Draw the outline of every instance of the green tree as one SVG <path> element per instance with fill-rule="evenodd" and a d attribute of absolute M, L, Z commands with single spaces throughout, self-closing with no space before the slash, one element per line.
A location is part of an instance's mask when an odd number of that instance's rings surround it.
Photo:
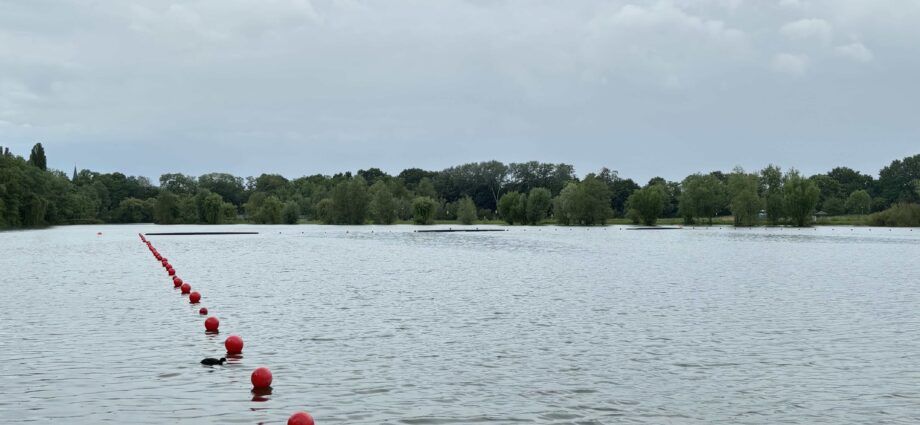
<path fill-rule="evenodd" d="M 281 219 L 283 223 L 288 224 L 297 224 L 300 217 L 300 209 L 297 203 L 293 201 L 289 201 L 285 203 L 281 213 Z"/>
<path fill-rule="evenodd" d="M 245 195 L 245 189 L 243 183 L 243 179 L 226 173 L 211 173 L 202 175 L 198 179 L 198 186 L 202 189 L 210 191 L 220 195 L 222 199 L 237 206 L 242 205 Z"/>
<path fill-rule="evenodd" d="M 228 202 L 224 202 L 221 204 L 220 213 L 221 218 L 220 221 L 222 223 L 233 223 L 237 221 L 238 217 L 238 211 L 237 207 L 233 204 Z"/>
<path fill-rule="evenodd" d="M 117 221 L 123 223 L 147 223 L 152 221 L 153 215 L 154 203 L 149 203 L 136 198 L 126 198 L 120 202 L 115 216 Z"/>
<path fill-rule="evenodd" d="M 423 177 L 419 182 L 416 188 L 415 192 L 417 196 L 422 197 L 428 197 L 432 199 L 437 199 L 437 192 L 433 183 L 431 179 L 427 177 Z"/>
<path fill-rule="evenodd" d="M 277 196 L 271 195 L 265 197 L 255 214 L 252 218 L 254 222 L 262 224 L 278 224 L 282 223 L 282 216 L 283 204 Z"/>
<path fill-rule="evenodd" d="M 254 180 L 254 190 L 269 195 L 274 195 L 280 197 L 287 196 L 290 188 L 289 181 L 283 176 L 275 174 L 262 174 Z"/>
<path fill-rule="evenodd" d="M 661 184 L 653 184 L 633 192 L 627 200 L 627 206 L 632 215 L 639 218 L 643 224 L 650 226 L 654 226 L 661 215 L 663 211 L 667 197 L 666 188 Z"/>
<path fill-rule="evenodd" d="M 200 223 L 201 221 L 199 208 L 195 198 L 190 196 L 179 196 L 179 200 L 178 204 L 179 214 L 178 222 L 184 224 L 191 224 Z"/>
<path fill-rule="evenodd" d="M 390 189 L 388 184 L 382 180 L 379 180 L 370 187 L 371 200 L 370 203 L 370 210 L 372 218 L 376 224 L 383 224 L 387 225 L 392 224 L 397 220 L 397 201 Z"/>
<path fill-rule="evenodd" d="M 220 194 L 214 193 L 208 193 L 202 201 L 201 216 L 202 221 L 207 224 L 220 224 L 222 221 L 224 212 L 222 210 L 224 202 Z"/>
<path fill-rule="evenodd" d="M 603 224 L 612 215 L 610 190 L 607 184 L 592 173 L 587 175 L 583 181 L 578 183 L 571 182 L 563 189 L 553 203 L 553 212 L 557 223 L 565 225 L 575 224 L 582 225 L 590 225 Z"/>
<path fill-rule="evenodd" d="M 824 200 L 822 207 L 822 211 L 826 213 L 831 216 L 837 216 L 842 215 L 846 213 L 845 201 L 843 199 L 836 197 L 831 197 Z"/>
<path fill-rule="evenodd" d="M 508 224 L 523 223 L 526 221 L 526 208 L 527 202 L 526 197 L 527 196 L 515 191 L 511 191 L 501 196 L 498 203 L 498 210 L 499 214 Z"/>
<path fill-rule="evenodd" d="M 173 193 L 168 191 L 161 191 L 156 200 L 154 211 L 154 221 L 158 224 L 175 224 L 179 222 L 180 211 L 179 208 L 179 197 Z"/>
<path fill-rule="evenodd" d="M 758 193 L 760 185 L 759 177 L 755 174 L 748 174 L 739 168 L 728 176 L 727 185 L 730 198 L 730 207 L 733 217 L 735 226 L 752 226 L 756 224 L 759 212 L 763 207 L 763 202 Z"/>
<path fill-rule="evenodd" d="M 700 218 L 706 218 L 709 224 L 712 225 L 712 219 L 727 205 L 727 194 L 725 186 L 721 180 L 716 176 L 712 174 L 703 175 L 701 174 L 696 174 L 686 177 L 682 183 L 679 205 L 681 215 L 687 215 Z"/>
<path fill-rule="evenodd" d="M 793 169 L 786 173 L 783 184 L 784 203 L 786 207 L 786 214 L 796 226 L 801 227 L 807 226 L 810 222 L 820 195 L 820 191 L 814 182 L 801 176 L 797 170 Z"/>
<path fill-rule="evenodd" d="M 315 208 L 316 218 L 325 224 L 334 224 L 335 220 L 334 203 L 332 199 L 328 198 L 324 198 L 318 202 Z"/>
<path fill-rule="evenodd" d="M 44 148 L 41 143 L 36 143 L 33 147 L 30 154 L 28 162 L 32 165 L 38 168 L 43 171 L 47 170 L 47 161 Z"/>
<path fill-rule="evenodd" d="M 540 187 L 532 188 L 526 198 L 526 222 L 533 225 L 539 225 L 547 216 L 552 205 L 552 196 L 549 189 Z"/>
<path fill-rule="evenodd" d="M 472 199 L 469 196 L 465 196 L 458 201 L 457 212 L 457 218 L 462 224 L 469 225 L 477 220 L 477 211 L 476 206 Z"/>
<path fill-rule="evenodd" d="M 414 214 L 413 221 L 414 219 L 415 224 L 424 225 L 432 224 L 434 219 L 435 214 L 439 204 L 432 198 L 425 196 L 415 197 L 412 203 Z"/>
<path fill-rule="evenodd" d="M 198 184 L 196 178 L 179 173 L 168 173 L 160 176 L 160 188 L 164 190 L 168 191 L 177 195 L 195 195 L 198 191 Z"/>
<path fill-rule="evenodd" d="M 778 166 L 770 165 L 761 171 L 761 187 L 764 189 L 763 194 L 767 218 L 771 225 L 777 225 L 785 216 L 785 209 L 782 182 L 782 171 Z"/>
<path fill-rule="evenodd" d="M 856 190 L 850 194 L 845 203 L 845 207 L 848 212 L 852 214 L 867 214 L 871 211 L 872 201 L 870 194 L 865 190 Z"/>
<path fill-rule="evenodd" d="M 342 181 L 337 184 L 332 192 L 333 219 L 336 224 L 349 224 L 356 225 L 365 223 L 369 207 L 370 197 L 367 192 L 367 186 L 365 181 L 361 176 L 357 176 Z"/>
<path fill-rule="evenodd" d="M 763 200 L 758 196 L 756 191 L 746 190 L 739 193 L 732 198 L 731 207 L 735 226 L 752 226 L 757 225 L 758 215 L 763 205 Z"/>
<path fill-rule="evenodd" d="M 887 199 L 889 203 L 904 202 L 916 202 L 920 201 L 920 193 L 915 192 L 914 181 L 920 179 L 920 153 L 913 156 L 894 161 L 889 165 L 880 170 L 879 177 L 877 183 L 880 194 Z"/>

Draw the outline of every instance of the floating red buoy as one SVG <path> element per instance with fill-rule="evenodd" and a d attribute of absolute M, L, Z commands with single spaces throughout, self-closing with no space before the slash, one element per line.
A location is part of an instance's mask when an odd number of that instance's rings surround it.
<path fill-rule="evenodd" d="M 207 315 L 208 313 L 208 309 L 203 307 L 199 310 L 199 314 L 202 315 Z"/>
<path fill-rule="evenodd" d="M 240 336 L 236 335 L 230 335 L 225 341 L 225 346 L 227 350 L 228 354 L 237 354 L 241 353 L 244 345 L 243 340 Z"/>
<path fill-rule="evenodd" d="M 300 411 L 302 412 L 297 412 L 290 416 L 287 423 L 289 425 L 315 425 L 314 420 L 310 414 L 306 412 Z"/>
<path fill-rule="evenodd" d="M 167 271 L 170 276 L 174 276 L 176 273 L 174 269 L 172 268 L 167 269 Z"/>
<path fill-rule="evenodd" d="M 196 291 L 195 292 L 191 292 L 189 296 L 189 300 L 191 304 L 195 304 L 199 302 L 201 297 L 200 293 Z"/>
<path fill-rule="evenodd" d="M 187 283 L 183 283 L 180 288 L 181 288 L 181 293 L 184 294 L 189 294 L 189 293 L 191 290 L 191 286 Z"/>
<path fill-rule="evenodd" d="M 219 326 L 219 320 L 215 317 L 208 317 L 205 322 L 205 326 L 206 330 L 211 332 L 215 332 L 218 330 Z"/>
<path fill-rule="evenodd" d="M 253 371 L 251 377 L 251 381 L 255 389 L 256 388 L 270 388 L 272 381 L 272 375 L 270 370 L 266 367 L 259 367 Z"/>
<path fill-rule="evenodd" d="M 175 287 L 177 288 L 182 286 L 184 282 L 183 282 L 181 278 L 177 278 L 177 276 L 173 281 Z"/>

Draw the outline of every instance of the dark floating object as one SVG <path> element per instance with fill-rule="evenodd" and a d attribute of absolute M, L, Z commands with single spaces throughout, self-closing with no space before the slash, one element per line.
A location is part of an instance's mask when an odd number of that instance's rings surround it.
<path fill-rule="evenodd" d="M 221 357 L 223 358 L 218 359 L 212 358 L 207 358 L 203 359 L 200 363 L 204 365 L 214 366 L 215 365 L 221 365 L 227 361 L 226 358 Z"/>
<path fill-rule="evenodd" d="M 152 233 L 146 233 L 148 236 L 152 235 L 161 236 L 173 236 L 196 235 L 244 235 L 259 234 L 259 232 L 156 232 Z"/>
<path fill-rule="evenodd" d="M 626 229 L 628 230 L 677 230 L 682 228 L 680 227 L 662 227 L 657 226 L 653 227 L 632 227 Z"/>
<path fill-rule="evenodd" d="M 413 232 L 422 233 L 438 233 L 461 232 L 503 232 L 508 230 L 506 229 L 432 229 L 430 230 L 416 230 Z"/>

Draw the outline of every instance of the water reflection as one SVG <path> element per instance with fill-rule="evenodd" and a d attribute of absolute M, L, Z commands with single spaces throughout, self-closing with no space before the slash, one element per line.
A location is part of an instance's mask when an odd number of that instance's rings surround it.
<path fill-rule="evenodd" d="M 253 396 L 251 401 L 256 402 L 264 402 L 269 400 L 272 393 L 272 387 L 266 388 L 255 388 L 251 390 Z"/>

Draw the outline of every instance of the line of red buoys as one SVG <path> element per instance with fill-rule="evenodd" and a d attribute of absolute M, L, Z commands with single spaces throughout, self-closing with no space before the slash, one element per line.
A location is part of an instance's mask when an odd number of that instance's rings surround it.
<path fill-rule="evenodd" d="M 166 270 L 168 275 L 172 277 L 174 288 L 179 288 L 182 294 L 189 294 L 189 303 L 194 304 L 200 303 L 201 295 L 198 291 L 192 292 L 190 285 L 179 277 L 167 258 L 163 257 L 143 234 L 138 233 L 141 241 L 146 244 L 152 254 Z M 263 366 L 254 370 L 251 375 L 251 381 L 255 392 L 270 390 L 273 379 L 272 373 L 268 368 Z M 243 345 L 243 339 L 237 335 L 231 335 L 223 342 L 228 354 L 235 355 L 242 353 Z M 291 415 L 288 420 L 288 425 L 315 425 L 313 417 L 309 413 L 301 411 Z M 204 323 L 207 333 L 217 333 L 219 328 L 219 318 L 212 316 L 208 316 Z M 208 315 L 208 310 L 205 306 L 199 309 L 199 315 Z"/>

